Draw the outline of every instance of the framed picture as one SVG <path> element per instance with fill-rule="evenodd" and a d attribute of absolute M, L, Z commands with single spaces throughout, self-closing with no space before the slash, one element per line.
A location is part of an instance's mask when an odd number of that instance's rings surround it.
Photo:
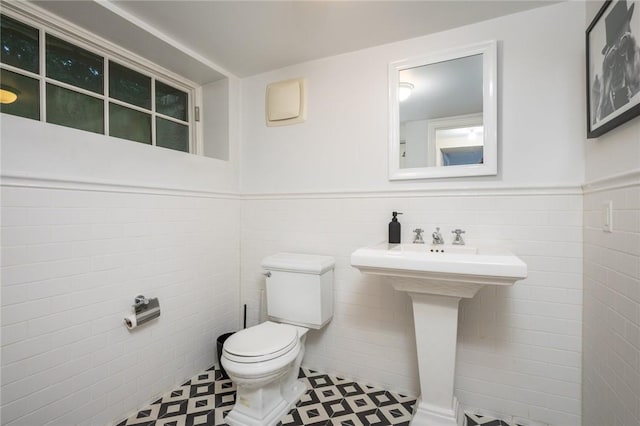
<path fill-rule="evenodd" d="M 587 101 L 587 138 L 595 138 L 640 115 L 640 10 L 634 12 L 640 2 L 635 0 L 607 0 L 586 31 Z"/>

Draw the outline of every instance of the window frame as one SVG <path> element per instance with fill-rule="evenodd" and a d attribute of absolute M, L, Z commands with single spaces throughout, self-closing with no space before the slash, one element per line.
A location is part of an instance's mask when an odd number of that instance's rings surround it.
<path fill-rule="evenodd" d="M 157 117 L 186 126 L 188 130 L 188 154 L 198 154 L 200 144 L 198 128 L 199 124 L 195 112 L 199 88 L 197 84 L 133 53 L 80 27 L 56 16 L 32 7 L 26 10 L 25 6 L 7 2 L 3 6 L 2 14 L 38 30 L 39 69 L 37 74 L 27 70 L 0 62 L 0 68 L 38 80 L 39 92 L 40 122 L 47 123 L 46 101 L 47 97 L 46 85 L 50 84 L 101 100 L 103 105 L 104 136 L 110 136 L 109 105 L 111 103 L 151 115 L 151 144 L 120 138 L 119 139 L 156 147 L 156 135 Z M 103 90 L 101 94 L 51 78 L 46 75 L 46 38 L 47 34 L 86 50 L 101 57 L 103 61 Z M 109 84 L 109 65 L 110 61 L 151 78 L 151 110 L 110 97 Z M 160 82 L 187 93 L 187 120 L 183 121 L 156 111 L 156 81 Z M 183 151 L 160 147 L 179 152 Z"/>

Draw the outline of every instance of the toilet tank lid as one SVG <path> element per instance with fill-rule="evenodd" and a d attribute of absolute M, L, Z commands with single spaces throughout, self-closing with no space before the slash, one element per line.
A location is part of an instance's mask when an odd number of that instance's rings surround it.
<path fill-rule="evenodd" d="M 334 268 L 335 264 L 335 259 L 330 256 L 304 254 L 281 252 L 264 258 L 261 265 L 264 269 L 272 271 L 297 272 L 311 274 L 322 274 Z"/>

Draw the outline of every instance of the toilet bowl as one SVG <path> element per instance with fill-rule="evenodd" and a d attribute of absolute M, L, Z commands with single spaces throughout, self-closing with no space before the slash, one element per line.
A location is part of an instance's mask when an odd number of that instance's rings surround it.
<path fill-rule="evenodd" d="M 298 379 L 298 372 L 305 353 L 305 342 L 308 329 L 321 330 L 333 317 L 333 273 L 335 260 L 329 256 L 288 253 L 279 253 L 263 259 L 262 266 L 266 271 L 267 314 L 270 321 L 248 328 L 232 335 L 224 343 L 221 362 L 229 377 L 237 386 L 235 406 L 224 419 L 230 426 L 275 426 L 288 411 L 306 391 L 306 385 Z"/>
<path fill-rule="evenodd" d="M 267 321 L 259 325 L 240 331 L 229 338 L 225 343 L 221 362 L 229 377 L 237 386 L 236 404 L 224 420 L 228 425 L 269 426 L 277 424 L 281 417 L 287 413 L 289 409 L 306 391 L 306 385 L 297 379 L 298 372 L 304 353 L 304 342 L 307 330 L 301 327 Z"/>

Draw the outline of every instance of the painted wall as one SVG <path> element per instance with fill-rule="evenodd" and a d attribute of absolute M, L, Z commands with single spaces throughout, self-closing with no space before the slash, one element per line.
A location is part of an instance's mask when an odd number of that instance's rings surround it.
<path fill-rule="evenodd" d="M 586 175 L 584 223 L 584 306 L 583 417 L 585 425 L 612 424 L 640 424 L 640 116 L 599 137 L 586 140 Z M 602 205 L 613 201 L 613 232 L 605 233 L 602 229 Z M 587 2 L 585 28 L 597 14 L 603 2 Z"/>
<path fill-rule="evenodd" d="M 243 99 L 242 192 L 251 193 L 400 189 L 405 188 L 580 185 L 583 181 L 584 131 L 584 50 L 583 29 L 584 4 L 570 4 L 545 7 L 528 12 L 436 34 L 297 65 L 243 80 Z M 499 120 L 500 124 L 499 141 L 500 174 L 494 177 L 472 179 L 411 182 L 389 182 L 387 178 L 388 104 L 388 62 L 490 39 L 499 40 Z M 300 76 L 308 78 L 308 121 L 302 125 L 267 129 L 264 124 L 264 94 L 267 83 Z"/>
<path fill-rule="evenodd" d="M 230 143 L 227 162 L 135 143 L 3 114 L 1 118 L 2 158 L 2 420 L 2 425 L 32 425 L 113 424 L 215 362 L 215 337 L 239 326 L 239 249 L 240 201 L 238 195 L 237 106 L 238 81 L 231 81 Z M 137 294 L 159 298 L 162 314 L 158 320 L 129 333 L 122 322 Z"/>
<path fill-rule="evenodd" d="M 349 265 L 349 255 L 355 248 L 385 240 L 391 210 L 403 211 L 403 239 L 407 242 L 416 226 L 429 231 L 439 225 L 448 239 L 454 227 L 466 228 L 468 243 L 495 242 L 508 246 L 529 264 L 529 278 L 506 290 L 485 289 L 475 298 L 461 303 L 456 392 L 463 405 L 556 425 L 580 424 L 582 260 L 582 195 L 584 143 L 583 80 L 584 55 L 583 38 L 584 4 L 568 2 L 432 35 L 301 64 L 243 80 L 242 165 L 241 186 L 244 197 L 242 223 L 242 302 L 257 307 L 263 283 L 259 266 L 260 258 L 278 251 L 295 251 L 333 255 L 337 258 L 335 316 L 328 328 L 310 334 L 305 364 L 406 393 L 417 394 L 417 369 L 409 298 L 392 290 L 382 278 L 363 276 Z M 431 181 L 388 182 L 387 177 L 387 65 L 392 61 L 488 39 L 499 40 L 500 124 L 499 128 L 500 174 L 496 177 Z M 267 83 L 295 77 L 308 78 L 308 122 L 291 127 L 267 128 L 264 124 L 264 93 Z M 250 323 L 258 322 L 258 311 L 251 309 Z"/>
<path fill-rule="evenodd" d="M 405 167 L 425 167 L 428 163 L 428 152 L 427 148 L 428 132 L 428 124 L 427 120 L 408 121 L 402 126 L 403 130 L 400 133 L 400 138 L 405 141 L 406 156 L 405 159 Z"/>
<path fill-rule="evenodd" d="M 598 179 L 612 176 L 640 168 L 640 125 L 637 117 L 599 138 L 586 140 L 586 163 L 585 168 L 586 182 L 590 182 Z M 584 27 L 587 28 L 603 4 L 602 0 L 601 1 L 586 2 L 586 13 Z M 638 11 L 636 6 L 633 17 L 637 18 Z M 640 39 L 640 34 L 635 34 L 636 40 Z"/>

